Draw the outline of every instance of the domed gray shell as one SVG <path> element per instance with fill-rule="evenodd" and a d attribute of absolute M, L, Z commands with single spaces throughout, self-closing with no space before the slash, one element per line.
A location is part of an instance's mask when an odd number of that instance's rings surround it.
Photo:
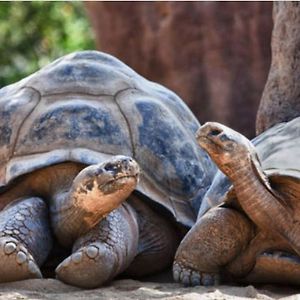
<path fill-rule="evenodd" d="M 256 149 L 262 168 L 267 175 L 271 182 L 271 184 L 279 181 L 279 176 L 281 179 L 279 184 L 287 184 L 291 180 L 295 182 L 300 181 L 300 118 L 296 118 L 286 123 L 281 123 L 274 126 L 252 140 L 252 142 Z M 234 194 L 230 194 L 226 193 L 233 187 L 230 181 L 220 170 L 216 174 L 214 179 L 202 202 L 199 212 L 198 217 L 199 218 L 212 207 L 216 206 L 228 200 L 228 197 L 234 197 Z"/>
<path fill-rule="evenodd" d="M 5 186 L 18 176 L 46 166 L 67 161 L 73 161 L 88 164 L 96 164 L 113 155 L 123 154 L 134 157 L 141 166 L 142 174 L 137 190 L 167 208 L 179 222 L 191 227 L 203 196 L 210 184 L 215 172 L 215 168 L 206 154 L 198 147 L 194 135 L 200 125 L 191 112 L 179 97 L 169 90 L 143 78 L 119 60 L 109 55 L 95 51 L 83 51 L 64 56 L 37 72 L 15 84 L 0 89 L 0 186 Z"/>

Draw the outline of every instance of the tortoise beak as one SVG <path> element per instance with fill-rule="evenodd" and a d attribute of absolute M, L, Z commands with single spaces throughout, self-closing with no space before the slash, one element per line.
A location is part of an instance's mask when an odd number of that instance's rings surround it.
<path fill-rule="evenodd" d="M 208 122 L 206 123 L 200 127 L 196 133 L 196 138 L 198 143 L 202 148 L 206 150 L 208 144 L 215 144 L 212 139 L 212 138 L 217 136 L 223 132 L 223 130 L 220 124 L 215 122 Z"/>
<path fill-rule="evenodd" d="M 206 138 L 211 130 L 211 128 L 210 123 L 206 123 L 200 127 L 197 131 L 196 134 L 196 139 L 198 140 L 202 140 L 200 139 Z"/>

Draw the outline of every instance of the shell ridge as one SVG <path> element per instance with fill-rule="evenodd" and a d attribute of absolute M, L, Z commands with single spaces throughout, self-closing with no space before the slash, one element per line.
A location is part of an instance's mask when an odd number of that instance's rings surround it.
<path fill-rule="evenodd" d="M 49 97 L 54 96 L 61 96 L 70 95 L 73 93 L 67 92 L 62 92 L 58 93 L 43 93 L 45 94 L 40 93 L 41 97 L 45 96 Z M 103 94 L 105 93 L 96 94 L 96 93 L 94 94 L 86 92 L 74 92 L 74 95 L 82 95 L 97 96 L 95 97 L 102 96 L 114 96 L 111 94 Z M 32 88 L 34 90 L 36 90 L 29 85 L 25 87 Z M 128 88 L 124 89 L 125 90 Z M 128 89 L 130 89 L 129 87 Z"/>
<path fill-rule="evenodd" d="M 24 86 L 22 89 L 28 88 L 33 90 L 33 91 L 37 93 L 38 97 L 37 103 L 36 103 L 23 119 L 20 125 L 17 130 L 15 139 L 14 140 L 12 145 L 12 149 L 10 153 L 9 152 L 9 156 L 8 160 L 10 160 L 12 156 L 13 157 L 20 133 L 23 125 L 26 121 L 28 117 L 29 117 L 39 104 L 41 100 L 41 93 L 36 89 L 30 87 Z"/>
<path fill-rule="evenodd" d="M 133 134 L 132 129 L 130 125 L 130 123 L 125 113 L 122 109 L 117 99 L 118 96 L 123 92 L 130 90 L 137 90 L 134 88 L 135 89 L 129 88 L 125 89 L 124 89 L 115 94 L 114 97 L 113 97 L 116 104 L 127 125 L 128 130 L 129 134 L 130 142 L 132 150 L 132 155 L 134 159 L 135 157 L 135 150 L 133 138 Z"/>

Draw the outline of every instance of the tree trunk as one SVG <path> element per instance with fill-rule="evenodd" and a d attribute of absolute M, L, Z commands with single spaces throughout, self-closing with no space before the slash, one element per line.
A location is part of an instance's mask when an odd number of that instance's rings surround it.
<path fill-rule="evenodd" d="M 274 2 L 273 14 L 274 24 L 271 47 L 272 47 L 272 61 L 270 70 L 257 115 L 256 129 L 258 134 L 278 123 L 288 121 L 296 117 L 300 116 L 300 2 Z"/>
<path fill-rule="evenodd" d="M 97 45 L 99 49 L 116 56 L 147 78 L 160 83 L 170 88 L 183 98 L 201 122 L 209 121 L 218 121 L 230 126 L 249 137 L 254 136 L 255 126 L 255 116 L 270 64 L 270 42 L 272 26 L 272 3 L 254 2 L 247 3 L 229 2 L 225 3 L 209 2 L 128 2 L 121 3 L 93 2 L 86 2 L 86 6 L 96 33 Z"/>

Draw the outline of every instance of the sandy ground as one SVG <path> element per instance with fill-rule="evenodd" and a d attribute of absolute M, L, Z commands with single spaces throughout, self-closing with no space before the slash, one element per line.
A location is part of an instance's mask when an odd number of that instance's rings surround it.
<path fill-rule="evenodd" d="M 206 288 L 202 287 L 185 288 L 177 284 L 172 283 L 144 282 L 127 279 L 113 281 L 108 285 L 99 289 L 89 290 L 84 290 L 74 287 L 66 285 L 54 279 L 36 279 L 32 280 L 21 281 L 12 283 L 0 284 L 0 299 L 56 299 L 60 300 L 77 299 L 86 299 L 90 300 L 97 299 L 106 299 L 104 300 L 115 299 L 129 300 L 138 299 L 167 299 L 178 300 L 187 299 L 191 300 L 198 299 L 215 299 L 219 300 L 236 299 L 300 299 L 300 288 L 297 290 L 286 287 L 272 286 L 266 286 L 255 288 L 251 285 L 243 287 L 237 286 L 222 286 Z"/>

